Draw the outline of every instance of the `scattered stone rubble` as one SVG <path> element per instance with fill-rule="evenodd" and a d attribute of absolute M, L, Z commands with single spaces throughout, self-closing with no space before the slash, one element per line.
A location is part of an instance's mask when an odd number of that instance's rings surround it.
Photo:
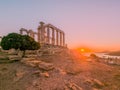
<path fill-rule="evenodd" d="M 81 87 L 71 81 L 67 82 L 66 80 L 65 82 L 65 86 L 66 84 L 65 89 L 66 90 L 83 90 Z"/>
<path fill-rule="evenodd" d="M 16 55 L 12 55 L 8 56 L 8 57 L 10 61 L 21 60 L 21 57 L 20 57 Z"/>
<path fill-rule="evenodd" d="M 90 79 L 86 79 L 84 83 L 87 84 L 88 84 L 95 88 L 101 88 L 105 86 L 104 83 L 103 83 L 100 81 L 96 79 L 92 78 Z"/>
<path fill-rule="evenodd" d="M 36 67 L 37 67 L 42 70 L 48 71 L 54 69 L 54 67 L 52 63 L 42 62 L 44 61 L 37 60 L 34 58 L 24 58 L 20 61 L 23 63 L 29 66 Z"/>
<path fill-rule="evenodd" d="M 21 79 L 22 79 L 26 72 L 22 70 L 23 71 L 20 70 L 16 70 L 15 77 L 13 81 L 15 82 L 20 80 Z"/>

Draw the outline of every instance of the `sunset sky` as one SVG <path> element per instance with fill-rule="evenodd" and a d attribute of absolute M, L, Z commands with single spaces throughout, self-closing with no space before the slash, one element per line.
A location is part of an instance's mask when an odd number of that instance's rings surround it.
<path fill-rule="evenodd" d="M 66 33 L 66 42 L 70 48 L 81 47 L 85 47 L 97 49 L 108 50 L 120 50 L 120 0 L 0 0 L 0 35 L 2 36 L 7 34 L 11 32 L 18 32 L 20 28 L 32 29 L 36 32 L 40 21 L 42 21 L 46 23 L 50 23 L 54 25 L 62 30 Z"/>

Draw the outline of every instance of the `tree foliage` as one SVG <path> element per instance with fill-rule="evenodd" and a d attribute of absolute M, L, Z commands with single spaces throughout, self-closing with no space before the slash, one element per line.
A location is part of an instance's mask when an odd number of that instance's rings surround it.
<path fill-rule="evenodd" d="M 23 35 L 22 38 L 22 44 L 20 48 L 20 50 L 36 50 L 40 48 L 40 44 L 34 40 L 34 39 L 27 35 Z"/>
<path fill-rule="evenodd" d="M 34 40 L 34 39 L 27 35 L 22 35 L 15 33 L 12 33 L 8 34 L 9 35 L 3 37 L 1 43 L 1 45 L 4 50 L 8 50 L 12 48 L 17 49 L 24 50 L 22 51 L 29 50 L 36 50 L 40 48 L 40 44 Z"/>

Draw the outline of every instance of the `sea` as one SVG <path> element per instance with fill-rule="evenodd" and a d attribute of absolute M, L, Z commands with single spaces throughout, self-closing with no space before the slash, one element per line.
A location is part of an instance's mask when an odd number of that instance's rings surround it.
<path fill-rule="evenodd" d="M 105 59 L 109 58 L 116 59 L 120 59 L 120 56 L 117 56 L 109 55 L 106 53 L 84 53 L 85 56 L 90 56 L 90 54 L 94 54 L 99 57 L 102 58 L 107 58 Z"/>

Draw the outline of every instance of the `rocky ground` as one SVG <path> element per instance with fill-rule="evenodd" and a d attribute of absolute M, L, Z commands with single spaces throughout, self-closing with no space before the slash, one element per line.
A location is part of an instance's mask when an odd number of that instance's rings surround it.
<path fill-rule="evenodd" d="M 8 54 L 0 52 L 0 90 L 120 90 L 120 66 L 118 65 L 109 65 L 98 60 L 84 57 L 78 53 L 77 52 L 73 52 L 70 54 L 64 52 L 59 54 L 49 55 L 44 55 L 40 57 L 26 57 L 19 61 L 8 60 L 9 58 Z"/>

